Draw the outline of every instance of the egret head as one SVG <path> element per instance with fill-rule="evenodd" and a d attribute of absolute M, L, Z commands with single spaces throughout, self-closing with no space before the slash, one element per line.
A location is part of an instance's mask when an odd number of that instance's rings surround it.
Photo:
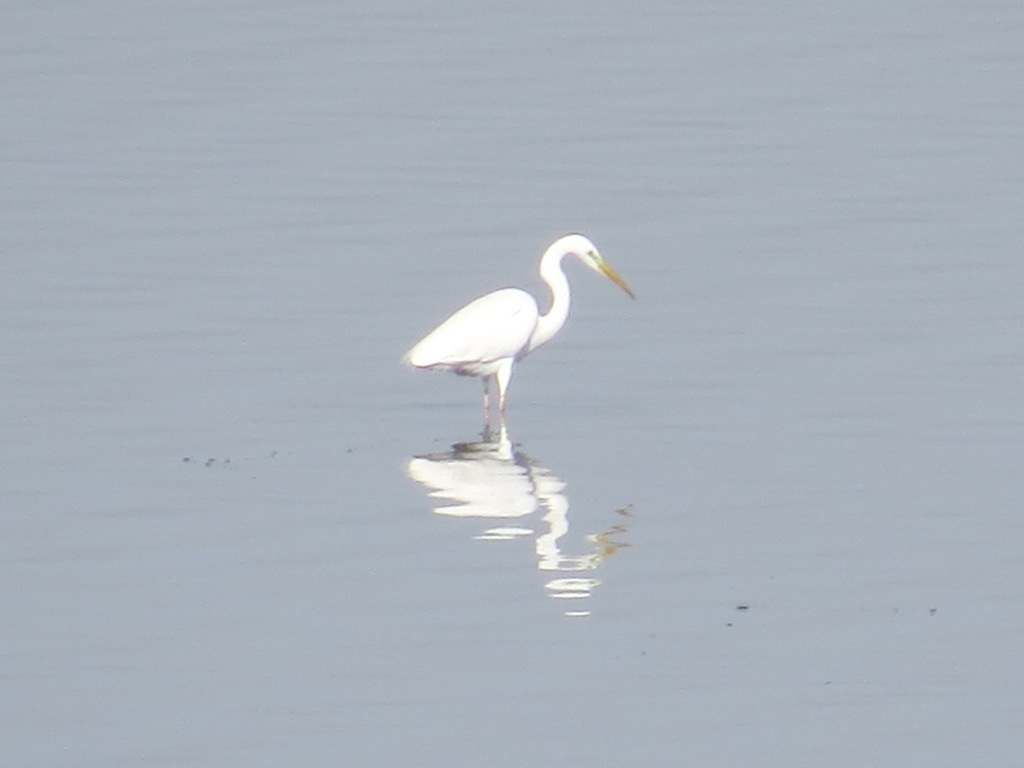
<path fill-rule="evenodd" d="M 564 252 L 573 254 L 588 267 L 610 279 L 632 298 L 636 297 L 623 279 L 602 257 L 593 243 L 583 235 L 577 234 L 564 236 L 559 242 L 564 244 Z"/>

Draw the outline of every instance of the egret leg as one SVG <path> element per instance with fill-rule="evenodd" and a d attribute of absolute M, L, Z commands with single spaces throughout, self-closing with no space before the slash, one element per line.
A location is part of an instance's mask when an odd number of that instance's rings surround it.
<path fill-rule="evenodd" d="M 504 419 L 507 389 L 510 383 L 512 373 L 513 363 L 513 359 L 506 359 L 500 365 L 495 375 L 499 396 L 499 411 L 503 421 Z"/>
<path fill-rule="evenodd" d="M 483 376 L 481 378 L 483 386 L 483 399 L 482 399 L 484 423 L 485 429 L 489 428 L 490 418 L 490 376 Z"/>

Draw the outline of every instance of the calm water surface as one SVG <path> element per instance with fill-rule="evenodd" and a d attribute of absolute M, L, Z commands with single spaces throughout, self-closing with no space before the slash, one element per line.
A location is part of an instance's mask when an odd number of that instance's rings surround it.
<path fill-rule="evenodd" d="M 328 4 L 134 4 L 95 2 L 10 9 L 1 30 L 0 217 L 1 616 L 0 763 L 19 766 L 236 765 L 913 765 L 1016 764 L 1024 696 L 1024 534 L 1022 508 L 1024 317 L 1021 13 L 1013 2 L 829 6 L 797 2 L 766 6 L 582 4 L 486 9 L 472 3 L 378 4 L 361 11 Z M 638 301 L 572 267 L 574 315 L 559 337 L 520 366 L 511 390 L 508 442 L 481 444 L 477 382 L 404 370 L 397 361 L 408 346 L 460 303 L 510 283 L 539 290 L 535 261 L 548 241 L 570 229 L 587 232 L 638 293 Z"/>

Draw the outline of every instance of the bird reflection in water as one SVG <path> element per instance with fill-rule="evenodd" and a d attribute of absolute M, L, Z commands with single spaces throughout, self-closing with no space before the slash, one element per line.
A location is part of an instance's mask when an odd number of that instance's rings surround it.
<path fill-rule="evenodd" d="M 569 505 L 564 482 L 514 446 L 504 426 L 496 434 L 485 430 L 482 441 L 456 444 L 447 452 L 416 456 L 409 460 L 406 470 L 409 477 L 427 488 L 431 497 L 446 502 L 432 510 L 438 514 L 453 517 L 472 517 L 507 522 L 489 527 L 473 538 L 480 540 L 514 540 L 533 538 L 538 569 L 549 577 L 544 589 L 551 598 L 569 601 L 565 615 L 582 617 L 591 613 L 584 602 L 601 582 L 593 574 L 607 558 L 628 545 L 620 539 L 628 530 L 620 523 L 586 536 L 584 551 L 576 555 L 563 551 L 563 540 L 569 532 Z M 631 516 L 631 506 L 615 511 L 621 517 Z M 532 515 L 534 526 L 528 524 Z"/>

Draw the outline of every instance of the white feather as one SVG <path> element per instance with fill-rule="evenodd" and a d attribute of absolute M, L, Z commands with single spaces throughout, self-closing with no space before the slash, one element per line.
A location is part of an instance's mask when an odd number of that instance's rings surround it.
<path fill-rule="evenodd" d="M 406 361 L 414 367 L 444 370 L 452 370 L 471 375 L 490 375 L 501 360 L 517 357 L 523 352 L 536 326 L 539 314 L 536 302 L 531 295 L 520 289 L 510 288 L 496 291 L 479 298 L 457 311 L 415 345 L 406 355 Z"/>

